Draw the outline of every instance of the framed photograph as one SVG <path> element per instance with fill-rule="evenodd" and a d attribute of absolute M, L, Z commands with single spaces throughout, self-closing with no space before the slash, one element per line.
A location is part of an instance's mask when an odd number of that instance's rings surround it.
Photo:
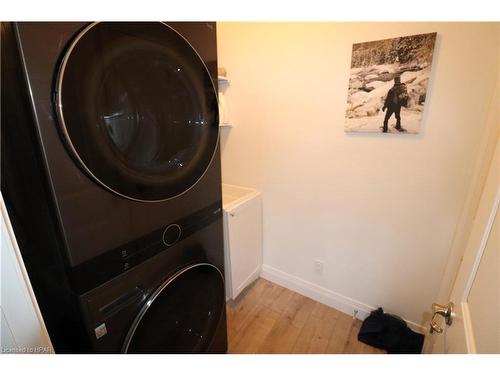
<path fill-rule="evenodd" d="M 429 33 L 382 40 L 353 44 L 345 124 L 345 132 L 376 132 L 406 134 L 416 134 L 420 131 L 422 115 L 426 100 L 427 89 L 431 73 L 431 68 L 436 37 L 436 33 Z"/>

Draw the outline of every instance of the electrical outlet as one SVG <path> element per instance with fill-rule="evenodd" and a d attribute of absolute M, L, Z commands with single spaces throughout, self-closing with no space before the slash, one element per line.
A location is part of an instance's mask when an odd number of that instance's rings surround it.
<path fill-rule="evenodd" d="M 324 263 L 324 261 L 319 259 L 315 259 L 314 262 L 314 268 L 316 273 L 321 274 L 323 273 Z"/>

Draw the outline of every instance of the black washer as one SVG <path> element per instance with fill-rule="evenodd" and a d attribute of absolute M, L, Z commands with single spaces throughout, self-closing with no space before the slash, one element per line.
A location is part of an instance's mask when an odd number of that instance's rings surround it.
<path fill-rule="evenodd" d="M 122 351 L 127 334 L 146 301 L 151 302 L 130 341 L 130 352 L 144 351 L 159 328 L 179 338 L 174 342 L 159 340 L 151 352 L 191 352 L 224 353 L 228 349 L 224 300 L 224 262 L 221 205 L 220 150 L 218 146 L 216 24 L 212 22 L 127 23 L 39 22 L 2 23 L 2 118 L 2 167 L 2 190 L 42 314 L 56 353 L 117 353 Z M 176 223 L 183 229 L 180 238 L 171 246 L 164 245 L 163 234 L 170 223 Z M 173 317 L 181 310 L 189 311 L 179 330 L 171 331 L 161 310 Z M 151 297 L 165 281 L 187 267 L 205 263 L 212 266 L 192 268 L 170 282 L 153 301 Z M 177 232 L 171 227 L 164 236 L 168 244 L 175 240 Z"/>

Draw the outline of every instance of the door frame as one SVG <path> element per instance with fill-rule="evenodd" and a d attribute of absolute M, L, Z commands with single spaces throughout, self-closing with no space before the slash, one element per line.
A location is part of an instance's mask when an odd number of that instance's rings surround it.
<path fill-rule="evenodd" d="M 487 223 L 483 232 L 479 248 L 474 258 L 472 267 L 467 279 L 464 290 L 461 294 L 463 297 L 459 303 L 461 304 L 463 317 L 466 343 L 468 353 L 474 354 L 477 352 L 470 314 L 467 302 L 465 299 L 470 293 L 486 247 L 491 234 L 496 216 L 500 206 L 500 187 L 498 185 L 495 198 L 489 214 Z M 497 153 L 500 153 L 500 146 L 497 146 Z"/>

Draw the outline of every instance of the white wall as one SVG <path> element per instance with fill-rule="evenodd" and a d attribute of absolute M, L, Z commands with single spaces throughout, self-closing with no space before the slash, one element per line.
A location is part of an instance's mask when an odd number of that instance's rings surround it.
<path fill-rule="evenodd" d="M 498 24 L 405 23 L 218 23 L 219 65 L 226 68 L 232 84 L 226 92 L 226 100 L 234 127 L 221 129 L 223 179 L 225 183 L 257 187 L 263 191 L 264 219 L 264 260 L 266 273 L 319 299 L 351 302 L 352 306 L 366 307 L 381 306 L 416 323 L 422 322 L 422 314 L 436 298 L 473 169 L 497 77 L 499 40 Z M 438 33 L 433 67 L 421 135 L 345 134 L 343 130 L 352 43 L 434 31 Z M 325 260 L 323 276 L 315 274 L 312 261 L 317 258 Z"/>

